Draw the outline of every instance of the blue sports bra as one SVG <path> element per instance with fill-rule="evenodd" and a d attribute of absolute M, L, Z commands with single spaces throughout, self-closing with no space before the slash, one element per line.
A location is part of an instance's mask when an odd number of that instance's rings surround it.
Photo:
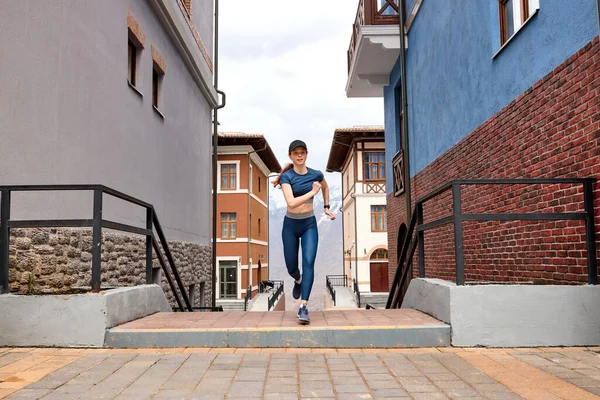
<path fill-rule="evenodd" d="M 293 168 L 280 175 L 280 185 L 285 183 L 290 184 L 294 197 L 299 197 L 311 191 L 312 189 L 313 181 L 322 182 L 324 178 L 323 172 L 311 168 L 307 168 L 308 172 L 302 175 L 295 172 Z"/>

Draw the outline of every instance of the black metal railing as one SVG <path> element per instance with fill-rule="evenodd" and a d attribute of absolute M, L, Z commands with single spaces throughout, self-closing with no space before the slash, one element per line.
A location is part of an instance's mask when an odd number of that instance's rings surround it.
<path fill-rule="evenodd" d="M 275 289 L 271 296 L 269 296 L 268 301 L 268 306 L 267 310 L 270 312 L 282 294 L 284 290 L 284 282 L 282 281 L 273 281 L 274 285 L 274 289 Z"/>
<path fill-rule="evenodd" d="M 193 306 L 195 307 L 192 307 L 195 312 L 197 311 L 202 312 L 223 312 L 223 307 L 221 306 L 214 306 L 216 307 L 206 306 L 199 307 Z M 174 310 L 172 311 L 177 312 L 182 311 L 178 308 L 176 307 L 172 309 Z"/>
<path fill-rule="evenodd" d="M 0 208 L 0 294 L 8 293 L 10 229 L 15 228 L 92 228 L 92 244 L 91 291 L 98 292 L 102 289 L 101 265 L 102 243 L 102 229 L 104 228 L 146 236 L 146 283 L 151 285 L 153 266 L 152 262 L 153 248 L 180 310 L 193 311 L 192 306 L 185 290 L 154 207 L 150 204 L 128 195 L 102 185 L 24 185 L 22 186 L 0 186 L 1 199 Z M 57 219 L 35 220 L 11 220 L 11 196 L 13 192 L 43 192 L 47 191 L 93 191 L 93 219 Z M 103 219 L 103 200 L 104 194 L 123 200 L 146 209 L 146 227 L 142 228 Z M 172 273 L 179 290 L 178 292 L 170 274 Z M 163 257 L 162 252 L 166 256 L 166 262 Z"/>
<path fill-rule="evenodd" d="M 335 290 L 334 290 L 330 280 L 329 281 L 329 277 L 326 277 L 326 287 L 329 293 L 332 300 L 333 305 L 335 306 L 336 302 Z"/>
<path fill-rule="evenodd" d="M 588 283 L 594 285 L 598 283 L 593 196 L 593 187 L 596 178 L 551 179 L 504 179 L 470 180 L 454 180 L 442 186 L 416 201 L 409 227 L 399 256 L 395 275 L 385 308 L 396 308 L 401 305 L 403 288 L 408 278 L 408 274 L 412 269 L 412 259 L 417 246 L 419 251 L 418 262 L 418 277 L 425 277 L 424 238 L 424 231 L 448 224 L 453 224 L 454 230 L 454 252 L 456 263 L 455 281 L 457 285 L 465 285 L 463 231 L 462 222 L 467 221 L 541 221 L 580 220 L 585 221 L 587 262 L 588 272 Z M 500 213 L 466 214 L 462 213 L 461 186 L 486 185 L 537 185 L 540 184 L 554 185 L 559 184 L 583 185 L 583 212 L 541 213 Z M 452 215 L 423 224 L 423 204 L 449 190 L 452 190 Z"/>
<path fill-rule="evenodd" d="M 348 285 L 348 277 L 345 275 L 327 275 L 326 278 L 331 284 L 331 286 L 342 286 L 347 287 Z"/>
<path fill-rule="evenodd" d="M 246 289 L 244 301 L 244 311 L 246 311 L 248 310 L 248 306 L 249 300 L 251 300 L 252 293 L 252 289 L 251 285 L 248 285 L 248 287 Z"/>
<path fill-rule="evenodd" d="M 356 299 L 356 301 L 358 308 L 361 308 L 361 296 L 358 281 L 357 283 L 356 279 L 353 279 L 353 288 Z"/>

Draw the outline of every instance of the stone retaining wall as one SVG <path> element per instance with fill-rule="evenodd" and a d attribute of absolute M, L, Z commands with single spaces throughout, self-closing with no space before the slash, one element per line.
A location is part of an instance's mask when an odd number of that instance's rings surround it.
<path fill-rule="evenodd" d="M 12 229 L 10 247 L 9 286 L 11 294 L 44 294 L 70 292 L 74 287 L 91 286 L 92 234 L 90 229 L 35 228 L 33 229 Z M 146 283 L 145 258 L 145 237 L 103 232 L 101 286 L 134 286 Z M 169 246 L 184 285 L 189 294 L 189 287 L 194 284 L 194 302 L 195 306 L 210 305 L 211 297 L 211 246 L 169 240 Z M 154 271 L 172 307 L 178 305 L 163 273 L 157 274 L 160 267 L 155 254 L 154 263 Z M 200 295 L 203 286 L 203 296 Z"/>

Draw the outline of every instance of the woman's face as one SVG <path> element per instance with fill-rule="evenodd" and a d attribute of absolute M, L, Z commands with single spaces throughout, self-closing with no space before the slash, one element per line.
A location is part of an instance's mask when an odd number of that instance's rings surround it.
<path fill-rule="evenodd" d="M 289 156 L 290 156 L 290 159 L 294 165 L 296 165 L 300 166 L 305 164 L 307 156 L 307 150 L 301 147 L 297 148 L 293 149 Z"/>

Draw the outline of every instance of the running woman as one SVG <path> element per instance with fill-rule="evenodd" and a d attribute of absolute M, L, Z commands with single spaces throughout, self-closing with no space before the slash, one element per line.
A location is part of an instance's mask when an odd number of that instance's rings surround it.
<path fill-rule="evenodd" d="M 313 208 L 313 199 L 321 190 L 324 201 L 324 212 L 331 220 L 335 220 L 335 215 L 330 211 L 329 198 L 329 188 L 322 172 L 305 166 L 308 153 L 306 143 L 300 140 L 294 140 L 289 147 L 289 156 L 291 161 L 282 171 L 279 177 L 274 180 L 274 186 L 280 185 L 287 205 L 287 212 L 283 222 L 282 237 L 284 252 L 284 257 L 289 275 L 294 279 L 294 285 L 292 293 L 295 299 L 301 298 L 301 305 L 297 315 L 301 325 L 310 323 L 307 306 L 314 279 L 314 266 L 318 244 L 318 235 L 317 224 Z M 302 273 L 300 272 L 298 259 L 300 243 L 302 248 Z"/>

